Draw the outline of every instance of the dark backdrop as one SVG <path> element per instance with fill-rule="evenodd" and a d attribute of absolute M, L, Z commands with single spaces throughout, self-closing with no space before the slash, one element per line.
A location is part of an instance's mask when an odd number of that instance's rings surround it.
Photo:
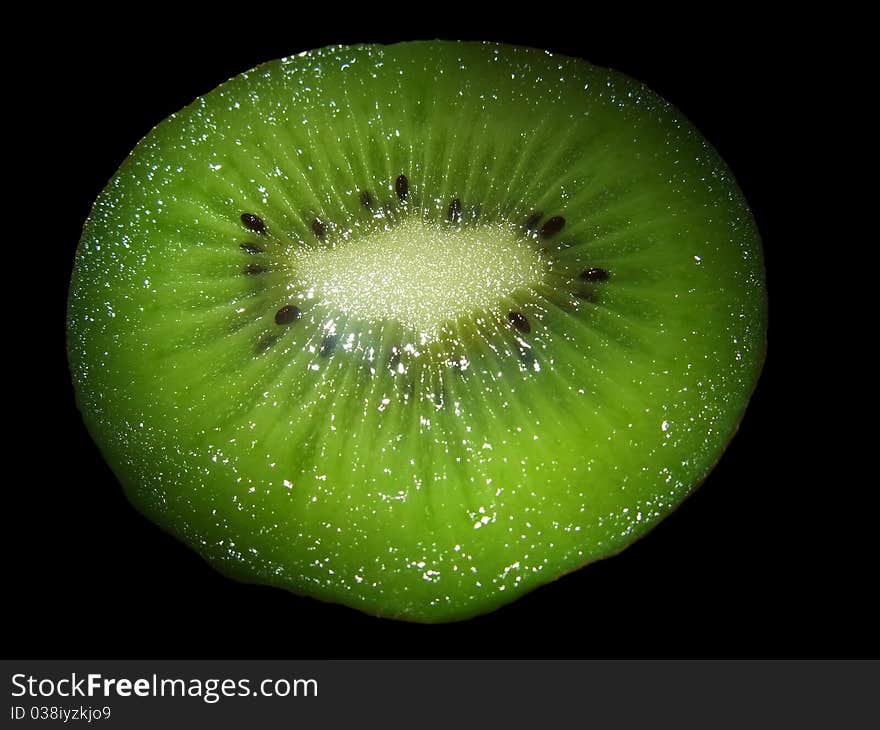
<path fill-rule="evenodd" d="M 877 652 L 876 638 L 862 593 L 870 574 L 860 571 L 856 546 L 841 541 L 839 491 L 852 488 L 836 463 L 834 439 L 823 439 L 824 452 L 804 438 L 828 393 L 794 354 L 799 312 L 822 309 L 799 298 L 802 275 L 816 265 L 820 245 L 805 226 L 800 187 L 821 158 L 813 145 L 808 165 L 800 167 L 816 115 L 804 90 L 831 77 L 823 59 L 828 47 L 797 44 L 798 30 L 753 18 L 706 20 L 700 28 L 623 27 L 585 19 L 530 17 L 526 11 L 505 11 L 506 22 L 477 23 L 466 8 L 453 9 L 444 23 L 400 30 L 392 7 L 348 28 L 317 21 L 229 15 L 219 27 L 182 26 L 176 21 L 120 20 L 108 29 L 109 18 L 59 20 L 52 30 L 19 29 L 28 39 L 7 87 L 7 111 L 21 127 L 7 147 L 7 176 L 18 175 L 17 208 L 6 211 L 7 250 L 14 258 L 12 278 L 25 284 L 7 300 L 7 319 L 23 329 L 10 358 L 26 360 L 7 380 L 11 421 L 4 503 L 7 549 L 4 601 L 12 616 L 4 653 L 22 657 L 334 657 L 853 656 Z M 133 511 L 82 425 L 73 401 L 64 352 L 65 301 L 74 251 L 91 203 L 133 146 L 153 125 L 229 77 L 267 59 L 335 42 L 388 41 L 434 36 L 499 40 L 543 47 L 621 70 L 643 81 L 680 108 L 718 149 L 741 183 L 763 234 L 771 302 L 770 345 L 765 371 L 737 437 L 703 487 L 652 533 L 620 555 L 561 579 L 490 615 L 457 625 L 423 626 L 380 620 L 277 590 L 234 583 L 212 571 L 200 558 Z"/>

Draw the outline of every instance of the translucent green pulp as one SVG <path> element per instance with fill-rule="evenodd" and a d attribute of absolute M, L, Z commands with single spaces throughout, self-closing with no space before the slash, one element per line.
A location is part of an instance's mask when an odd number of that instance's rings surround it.
<path fill-rule="evenodd" d="M 82 234 L 70 293 L 68 343 L 71 370 L 85 423 L 134 504 L 227 574 L 387 616 L 418 621 L 449 621 L 489 611 L 577 567 L 619 551 L 653 527 L 706 476 L 735 432 L 761 368 L 765 336 L 765 296 L 759 234 L 734 179 L 716 153 L 680 113 L 640 84 L 617 73 L 539 51 L 486 44 L 422 42 L 383 47 L 329 48 L 270 63 L 241 75 L 161 123 L 139 144 L 98 199 Z M 541 228 L 554 215 L 565 219 L 559 231 Z M 257 216 L 265 228 L 243 222 L 242 214 Z"/>

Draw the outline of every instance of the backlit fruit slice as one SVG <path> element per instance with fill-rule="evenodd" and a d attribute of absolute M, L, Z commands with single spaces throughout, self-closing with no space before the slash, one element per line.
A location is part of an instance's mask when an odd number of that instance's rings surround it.
<path fill-rule="evenodd" d="M 734 433 L 760 371 L 765 343 L 765 299 L 759 234 L 732 175 L 713 149 L 677 110 L 638 83 L 612 71 L 530 49 L 473 43 L 419 42 L 383 47 L 335 47 L 272 62 L 237 77 L 160 124 L 138 145 L 98 199 L 82 234 L 70 293 L 68 344 L 72 374 L 85 423 L 134 504 L 228 575 L 402 619 L 445 622 L 487 612 L 579 566 L 617 552 L 649 530 L 705 477 Z"/>

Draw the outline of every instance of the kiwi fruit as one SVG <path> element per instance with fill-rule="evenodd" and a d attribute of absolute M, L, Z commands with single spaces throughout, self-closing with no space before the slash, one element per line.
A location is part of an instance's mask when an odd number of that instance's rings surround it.
<path fill-rule="evenodd" d="M 489 612 L 570 571 L 620 551 L 651 529 L 703 481 L 737 429 L 761 369 L 765 352 L 766 302 L 760 234 L 729 168 L 682 114 L 648 88 L 620 73 L 542 51 L 487 43 L 424 41 L 382 46 L 330 47 L 267 63 L 232 79 L 159 124 L 134 149 L 92 207 L 77 250 L 68 304 L 68 356 L 79 407 L 89 431 L 135 507 L 233 579 L 272 585 L 381 616 L 420 622 L 453 621 Z"/>

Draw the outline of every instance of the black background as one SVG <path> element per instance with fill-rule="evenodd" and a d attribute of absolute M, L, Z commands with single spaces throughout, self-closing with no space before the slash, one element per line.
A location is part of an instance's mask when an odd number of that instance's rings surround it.
<path fill-rule="evenodd" d="M 567 18 L 531 18 L 511 10 L 509 21 L 478 22 L 467 9 L 450 10 L 451 21 L 401 29 L 392 7 L 355 23 L 249 17 L 243 8 L 213 28 L 153 18 L 107 24 L 111 17 L 55 19 L 54 30 L 19 28 L 28 40 L 6 88 L 7 108 L 20 130 L 7 139 L 7 171 L 17 174 L 16 210 L 7 210 L 7 250 L 16 259 L 14 279 L 25 283 L 7 305 L 7 318 L 24 330 L 12 352 L 13 368 L 7 404 L 10 421 L 4 515 L 8 540 L 4 597 L 11 619 L 5 653 L 20 657 L 284 658 L 403 657 L 864 656 L 878 651 L 866 594 L 872 580 L 849 516 L 859 510 L 864 482 L 848 471 L 824 409 L 830 392 L 795 346 L 806 335 L 821 349 L 816 299 L 802 300 L 802 281 L 825 253 L 814 225 L 806 225 L 802 184 L 817 177 L 821 158 L 812 135 L 818 115 L 808 92 L 833 77 L 825 61 L 827 45 L 802 44 L 798 29 L 757 18 L 717 18 L 700 29 L 620 26 Z M 269 588 L 238 584 L 213 572 L 200 558 L 133 511 L 82 425 L 73 401 L 64 351 L 64 314 L 73 254 L 90 205 L 134 145 L 156 123 L 231 76 L 265 60 L 335 42 L 387 41 L 437 37 L 491 39 L 543 47 L 623 71 L 643 81 L 680 108 L 721 152 L 741 184 L 763 235 L 771 305 L 769 349 L 765 370 L 738 435 L 706 483 L 654 532 L 618 556 L 561 579 L 490 615 L 457 625 L 423 626 L 385 621 Z M 812 328 L 807 334 L 798 315 L 809 305 Z"/>

